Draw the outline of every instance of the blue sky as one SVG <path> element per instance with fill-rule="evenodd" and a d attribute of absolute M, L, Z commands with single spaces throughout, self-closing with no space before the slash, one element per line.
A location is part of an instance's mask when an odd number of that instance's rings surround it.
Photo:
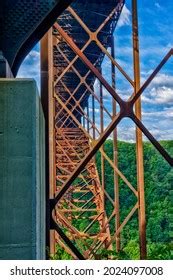
<path fill-rule="evenodd" d="M 141 85 L 152 72 L 160 61 L 173 46 L 173 36 L 172 32 L 173 24 L 173 4 L 171 0 L 149 0 L 138 0 L 139 24 L 140 51 L 141 61 Z M 142 94 L 143 122 L 158 140 L 167 139 L 173 139 L 173 57 L 155 78 L 148 89 Z M 132 46 L 131 27 L 131 1 L 127 0 L 115 31 L 115 44 L 116 58 L 119 63 L 133 80 Z M 27 77 L 36 79 L 39 88 L 40 84 L 40 75 L 39 71 L 40 67 L 39 44 L 29 53 L 19 70 L 18 77 Z M 135 128 L 131 121 L 127 119 L 122 122 L 118 128 L 118 135 L 120 140 L 134 141 L 135 137 Z M 133 91 L 129 83 L 116 70 L 117 80 L 117 91 L 121 96 L 122 98 L 127 99 Z M 109 60 L 105 58 L 103 65 L 103 75 L 110 83 L 111 71 L 110 73 L 111 66 Z M 111 112 L 111 96 L 104 90 L 104 103 L 106 108 Z M 98 114 L 96 117 L 96 121 L 99 127 L 99 105 L 97 103 L 96 107 Z M 110 121 L 110 120 L 105 113 L 105 128 Z M 97 80 L 96 82 L 96 92 L 99 87 Z"/>

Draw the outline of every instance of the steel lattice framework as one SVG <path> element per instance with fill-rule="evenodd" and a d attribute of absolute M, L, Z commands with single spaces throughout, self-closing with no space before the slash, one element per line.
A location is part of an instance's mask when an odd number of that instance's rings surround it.
<path fill-rule="evenodd" d="M 55 252 L 55 244 L 59 243 L 73 258 L 86 259 L 99 259 L 104 249 L 111 251 L 116 247 L 118 253 L 121 249 L 121 240 L 120 235 L 124 227 L 130 220 L 133 215 L 138 211 L 140 245 L 141 259 L 146 258 L 146 230 L 143 155 L 142 133 L 146 136 L 172 167 L 173 160 L 167 152 L 145 127 L 141 121 L 141 95 L 173 53 L 171 49 L 141 88 L 140 81 L 137 5 L 136 0 L 132 0 L 132 10 L 133 26 L 132 31 L 133 45 L 134 79 L 131 79 L 124 69 L 119 65 L 115 58 L 113 33 L 124 4 L 124 0 L 98 1 L 76 1 L 61 15 L 42 41 L 42 99 L 46 101 L 46 82 L 48 86 L 48 107 L 49 125 L 48 129 L 49 135 L 49 172 L 51 227 L 51 252 Z M 133 186 L 118 167 L 117 130 L 117 125 L 125 118 L 130 118 L 136 126 L 137 186 Z M 119 190 L 119 182 L 120 178 L 133 193 L 136 201 L 125 218 L 121 222 L 120 215 Z M 133 95 L 125 102 L 116 92 L 116 69 L 120 72 L 133 88 Z M 109 195 L 105 183 L 105 162 L 109 163 L 114 172 L 114 198 Z M 103 76 L 101 67 L 104 56 L 108 57 L 112 66 L 111 82 L 106 80 Z M 113 161 L 104 149 L 104 143 L 112 132 L 113 138 Z M 112 104 L 112 113 L 104 105 L 103 91 L 105 90 L 109 93 Z M 95 160 L 95 155 L 99 150 L 101 155 L 101 177 L 98 173 Z M 105 114 L 109 119 L 109 124 L 105 127 L 104 120 Z M 96 80 L 100 92 L 94 88 Z M 110 229 L 110 225 L 114 220 L 114 230 Z"/>

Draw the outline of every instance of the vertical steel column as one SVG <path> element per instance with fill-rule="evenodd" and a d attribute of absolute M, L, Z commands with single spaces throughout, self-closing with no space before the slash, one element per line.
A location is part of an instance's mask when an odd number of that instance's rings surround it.
<path fill-rule="evenodd" d="M 92 97 L 92 115 L 93 129 L 93 139 L 95 140 L 96 137 L 95 132 L 95 100 L 93 94 Z M 93 89 L 94 91 L 94 88 Z"/>
<path fill-rule="evenodd" d="M 51 230 L 49 234 L 50 224 L 49 218 L 50 216 L 49 209 L 49 198 L 53 199 L 55 194 L 55 150 L 54 119 L 54 110 L 55 110 L 53 94 L 53 81 L 48 77 L 53 77 L 53 52 L 52 31 L 52 27 L 41 40 L 41 97 L 43 109 L 45 117 L 46 137 L 46 191 L 47 207 L 46 205 L 47 213 L 47 226 L 46 224 L 47 232 L 47 246 L 49 247 L 51 255 L 55 253 L 55 230 Z"/>
<path fill-rule="evenodd" d="M 146 259 L 147 252 L 146 251 L 146 227 L 145 206 L 145 202 L 144 181 L 144 172 L 143 151 L 143 147 L 142 134 L 141 130 L 137 127 L 136 128 L 136 144 L 137 166 L 137 180 L 138 184 L 139 202 L 139 208 L 138 212 L 139 216 L 139 226 L 140 248 L 140 255 L 141 259 Z M 139 91 L 140 87 L 140 67 L 139 48 L 138 27 L 138 19 L 137 4 L 137 0 L 132 0 L 132 18 L 133 40 L 133 47 L 134 69 L 134 92 L 135 94 Z M 135 106 L 135 113 L 138 118 L 141 119 L 141 100 L 140 98 L 136 101 Z"/>
<path fill-rule="evenodd" d="M 104 216 L 103 220 L 105 223 L 105 210 L 106 212 L 105 207 L 105 162 L 103 154 L 101 152 L 101 176 L 102 190 L 103 198 L 102 196 L 103 202 L 103 206 Z M 104 130 L 104 120 L 103 103 L 103 87 L 101 83 L 100 84 L 100 129 L 101 135 L 103 134 Z M 105 151 L 104 150 L 104 145 L 102 145 L 101 150 Z M 101 72 L 102 74 L 102 70 L 101 68 Z M 104 223 L 103 226 L 104 228 Z"/>
<path fill-rule="evenodd" d="M 83 126 L 85 129 L 85 117 L 83 115 Z"/>
<path fill-rule="evenodd" d="M 103 53 L 109 57 L 112 63 L 112 84 L 110 85 L 104 78 L 95 66 L 85 55 L 85 46 L 82 50 L 78 47 L 77 40 L 70 35 L 56 21 L 55 28 L 60 39 L 57 46 L 57 50 L 60 49 L 56 55 L 58 61 L 60 53 L 68 65 L 58 63 L 57 70 L 62 69 L 62 73 L 55 80 L 54 86 L 57 87 L 60 81 L 65 91 L 70 92 L 70 99 L 60 98 L 59 93 L 55 93 L 57 112 L 61 107 L 59 115 L 60 121 L 62 120 L 61 130 L 56 132 L 58 136 L 62 136 L 57 146 L 62 149 L 55 151 L 56 155 L 64 155 L 65 160 L 59 157 L 59 166 L 63 172 L 59 172 L 60 190 L 51 202 L 52 209 L 56 208 L 57 219 L 51 222 L 62 239 L 59 239 L 61 246 L 71 253 L 73 257 L 83 259 L 82 253 L 87 258 L 98 258 L 97 254 L 104 243 L 109 250 L 109 245 L 115 242 L 117 251 L 120 251 L 120 234 L 127 223 L 139 207 L 139 217 L 140 249 L 142 259 L 146 258 L 145 215 L 144 182 L 142 134 L 138 128 L 136 128 L 136 142 L 138 193 L 118 168 L 117 147 L 117 131 L 115 128 L 123 118 L 130 117 L 171 165 L 173 165 L 172 159 L 154 138 L 144 126 L 141 121 L 141 102 L 138 98 L 153 79 L 170 56 L 173 54 L 171 50 L 161 63 L 151 75 L 140 89 L 139 45 L 138 47 L 138 40 L 137 2 L 132 0 L 133 14 L 133 43 L 134 65 L 134 83 L 128 75 L 115 60 L 114 41 L 112 37 L 112 50 L 110 55 L 102 41 L 100 43 L 98 34 L 106 23 L 111 19 L 113 13 L 101 24 L 98 33 L 90 30 L 72 8 L 68 8 L 71 14 L 75 18 L 88 34 L 90 38 L 86 45 L 94 41 Z M 74 92 L 63 83 L 63 79 L 72 69 L 80 79 L 80 83 L 77 91 L 83 82 L 87 91 L 92 94 L 92 115 L 93 123 L 91 129 L 93 128 L 93 139 L 98 138 L 90 147 L 90 143 L 92 139 L 87 132 L 89 123 L 86 112 L 81 106 L 83 95 L 78 104 L 75 99 Z M 95 153 L 101 148 L 104 165 L 107 160 L 114 170 L 114 185 L 115 201 L 110 197 L 105 188 L 105 194 L 100 194 L 101 186 L 94 160 Z M 76 59 L 80 59 L 107 90 L 116 101 L 112 101 L 113 112 L 113 116 L 108 112 L 103 103 L 103 93 L 101 87 L 100 98 L 100 103 L 98 97 L 87 83 L 87 74 L 83 79 L 79 70 L 76 69 L 75 63 Z M 135 194 L 137 202 L 125 218 L 120 225 L 119 206 L 119 176 Z M 115 81 L 115 65 L 134 88 L 134 93 L 127 102 L 122 100 L 115 90 L 116 86 Z M 82 232 L 73 226 L 71 218 L 72 211 L 76 212 L 76 204 L 80 199 L 83 204 L 82 210 L 77 204 L 78 209 L 81 213 L 74 214 L 74 219 L 83 218 L 86 212 L 92 213 L 94 205 L 98 215 L 91 215 L 91 221 Z M 92 244 L 86 253 L 85 248 L 81 247 L 81 254 L 78 248 L 77 240 L 82 237 L 84 244 L 90 233 L 89 230 L 98 220 L 100 232 L 92 237 Z M 113 141 L 114 161 L 112 161 L 102 148 L 105 141 L 112 132 L 113 134 Z M 108 218 L 105 212 L 105 221 L 102 217 L 102 210 L 105 206 L 102 203 L 102 198 L 111 202 L 115 209 Z M 101 135 L 98 137 L 99 133 L 98 129 L 95 125 L 95 105 L 96 99 L 100 104 Z M 70 196 L 74 192 L 71 188 L 76 178 L 80 177 L 79 185 L 75 186 L 75 191 L 81 192 L 81 196 L 71 201 Z M 110 237 L 109 224 L 116 213 L 115 226 L 116 236 Z M 108 127 L 104 129 L 103 109 L 112 120 Z M 70 48 L 76 54 L 76 58 L 71 62 L 66 55 L 66 50 Z M 73 238 L 73 242 L 65 235 L 62 228 L 66 228 L 70 230 L 70 234 Z M 57 204 L 63 197 L 70 205 L 64 207 Z M 77 112 L 83 112 L 83 116 L 80 123 L 77 117 Z M 85 191 L 88 191 L 94 195 L 87 202 L 87 196 Z M 70 101 L 75 101 L 74 110 L 69 110 Z M 68 157 L 68 165 L 64 168 L 63 164 Z M 47 82 L 48 77 L 48 73 L 43 71 L 43 79 L 45 73 Z M 104 166 L 102 165 L 101 171 L 104 178 Z M 117 109 L 117 102 L 120 105 L 120 113 Z M 135 104 L 135 109 L 136 117 L 133 112 L 133 104 Z M 84 121 L 86 129 L 80 127 Z M 61 52 L 61 38 L 64 48 Z M 84 142 L 84 152 L 80 155 Z M 68 125 L 73 121 L 75 127 Z M 105 224 L 106 230 L 100 225 Z M 77 160 L 77 164 L 72 161 L 75 154 L 74 162 Z M 63 146 L 62 141 L 68 144 Z M 66 42 L 68 48 L 65 47 L 64 42 Z M 61 114 L 64 113 L 65 121 Z M 65 217 L 70 217 L 69 222 Z M 82 141 L 80 135 L 84 136 Z M 73 145 L 71 140 L 75 140 Z M 70 156 L 66 153 L 70 151 Z M 68 132 L 70 136 L 68 139 Z M 56 223 L 59 222 L 60 226 Z"/>
<path fill-rule="evenodd" d="M 120 226 L 120 219 L 119 195 L 119 180 L 117 172 L 116 172 L 114 168 L 114 185 L 115 203 L 115 210 L 116 214 L 115 219 L 116 217 L 115 223 L 115 225 L 116 233 Z M 116 127 L 113 132 L 113 150 L 114 163 L 118 168 L 118 150 L 117 131 L 117 127 Z M 112 62 L 112 87 L 115 91 L 116 87 L 116 79 L 115 66 Z M 113 58 L 114 60 L 115 58 L 115 49 L 114 36 L 112 36 L 111 39 L 111 54 Z M 112 99 L 113 115 L 113 117 L 116 116 L 117 112 L 117 106 L 116 101 L 113 97 Z M 119 252 L 120 250 L 120 232 L 116 237 L 116 251 Z"/>
<path fill-rule="evenodd" d="M 41 63 L 41 101 L 45 119 L 45 160 L 46 188 L 46 239 L 46 247 L 50 249 L 50 222 L 49 195 L 49 153 L 48 144 L 49 140 L 48 123 L 48 55 L 47 57 L 48 49 L 48 34 L 47 34 L 42 38 L 41 43 L 41 51 L 40 49 Z M 47 259 L 49 259 L 49 255 L 47 253 L 46 255 Z"/>
<path fill-rule="evenodd" d="M 87 131 L 89 134 L 89 101 L 87 99 Z"/>

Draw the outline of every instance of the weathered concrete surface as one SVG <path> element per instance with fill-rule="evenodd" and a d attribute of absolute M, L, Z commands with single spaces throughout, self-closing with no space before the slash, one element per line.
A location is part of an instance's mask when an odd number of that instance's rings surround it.
<path fill-rule="evenodd" d="M 45 255 L 45 202 L 44 157 L 44 120 L 35 81 L 28 79 L 0 79 L 0 259 L 42 259 Z"/>
<path fill-rule="evenodd" d="M 10 68 L 7 61 L 4 57 L 2 52 L 0 50 L 0 78 L 13 78 L 13 76 L 11 72 Z"/>

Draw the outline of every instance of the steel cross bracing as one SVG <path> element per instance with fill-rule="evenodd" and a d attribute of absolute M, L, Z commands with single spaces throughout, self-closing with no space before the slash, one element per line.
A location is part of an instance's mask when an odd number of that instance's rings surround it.
<path fill-rule="evenodd" d="M 54 253 L 56 241 L 74 258 L 85 259 L 99 259 L 107 249 L 107 258 L 111 258 L 111 251 L 116 249 L 118 253 L 121 249 L 121 233 L 124 227 L 138 210 L 140 250 L 141 258 L 146 258 L 146 234 L 144 182 L 142 134 L 146 136 L 172 167 L 173 159 L 141 122 L 141 95 L 173 53 L 171 49 L 144 84 L 140 86 L 139 48 L 138 41 L 138 24 L 136 0 L 132 0 L 132 14 L 133 22 L 132 27 L 134 74 L 134 79 L 130 78 L 126 72 L 118 63 L 115 58 L 113 32 L 125 1 L 102 1 L 102 5 L 96 1 L 77 1 L 62 14 L 44 39 L 47 43 L 49 82 L 49 145 L 51 228 L 56 231 L 51 231 L 51 252 Z M 129 118 L 136 124 L 137 186 L 133 186 L 118 167 L 117 130 L 117 125 L 125 118 Z M 136 201 L 127 215 L 124 219 L 120 219 L 121 213 L 119 205 L 119 179 L 121 179 L 132 192 Z M 126 102 L 116 93 L 116 74 L 115 69 L 121 73 L 133 88 L 133 94 Z M 105 180 L 105 165 L 106 161 L 114 171 L 114 198 L 107 191 Z M 101 65 L 104 55 L 110 59 L 112 67 L 111 84 L 102 75 Z M 113 161 L 104 149 L 104 142 L 113 132 Z M 112 112 L 109 112 L 104 104 L 103 93 L 105 89 L 109 92 L 112 103 Z M 95 161 L 95 154 L 100 150 L 101 160 L 101 176 L 99 177 Z M 106 128 L 104 121 L 105 115 L 109 120 L 109 124 Z M 100 90 L 95 90 L 95 79 Z M 42 56 L 46 54 L 42 46 Z M 108 51 L 107 47 L 111 47 L 111 52 Z M 114 223 L 114 228 L 109 227 Z"/>
<path fill-rule="evenodd" d="M 110 242 L 110 232 L 105 214 L 103 200 L 103 195 L 99 178 L 94 160 L 91 160 L 84 170 L 81 173 L 57 205 L 56 210 L 56 215 L 58 223 L 66 227 L 66 229 L 70 235 L 72 240 L 74 239 L 78 246 L 82 250 L 84 250 L 84 257 L 89 258 L 95 255 L 95 251 L 103 245 L 107 248 L 106 244 Z M 57 184 L 57 190 L 61 188 L 63 184 L 67 181 L 70 175 L 80 163 L 81 159 L 86 155 L 90 148 L 89 139 L 85 133 L 79 128 L 70 128 L 66 127 L 64 128 L 56 128 L 56 160 L 57 172 L 56 176 Z M 92 240 L 97 239 L 98 243 L 96 247 Z"/>

